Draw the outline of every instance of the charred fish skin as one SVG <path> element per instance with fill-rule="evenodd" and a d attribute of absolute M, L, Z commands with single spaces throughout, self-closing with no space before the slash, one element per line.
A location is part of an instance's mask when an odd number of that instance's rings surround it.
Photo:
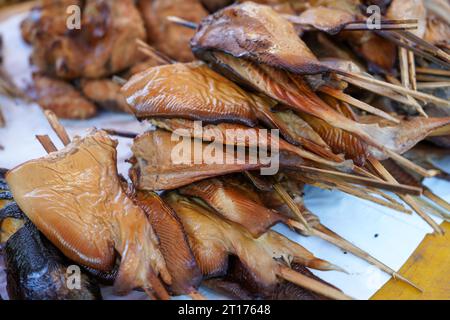
<path fill-rule="evenodd" d="M 101 300 L 102 298 L 99 287 L 96 281 L 84 274 L 80 273 L 79 286 L 74 285 L 74 289 L 69 289 L 69 277 L 68 268 L 70 264 L 54 246 L 40 234 L 36 228 L 15 203 L 11 203 L 0 211 L 0 219 L 10 218 L 21 219 L 25 221 L 24 225 L 9 238 L 5 245 L 4 250 L 7 278 L 7 292 L 11 300 Z"/>

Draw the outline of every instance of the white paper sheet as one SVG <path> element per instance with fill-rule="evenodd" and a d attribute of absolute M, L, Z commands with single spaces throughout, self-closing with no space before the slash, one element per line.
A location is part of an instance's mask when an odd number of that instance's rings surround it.
<path fill-rule="evenodd" d="M 355 244 L 392 268 L 398 270 L 417 247 L 426 234 L 431 231 L 430 227 L 416 215 L 406 215 L 336 191 L 325 191 L 308 187 L 306 195 L 306 204 L 311 211 L 319 216 L 323 224 Z M 54 142 L 58 141 L 37 105 L 23 105 L 0 96 L 0 105 L 6 118 L 7 127 L 0 130 L 0 143 L 4 148 L 0 153 L 0 167 L 11 168 L 25 161 L 45 155 L 45 151 L 35 139 L 35 134 L 49 134 Z M 274 228 L 302 245 L 319 257 L 343 267 L 349 274 L 332 271 L 328 272 L 312 271 L 325 280 L 338 287 L 351 296 L 358 299 L 369 299 L 390 277 L 367 263 L 319 239 L 302 237 L 279 225 Z M 6 53 L 5 62 L 7 68 L 14 76 L 17 82 L 23 85 L 29 78 L 29 66 L 25 54 L 30 51 L 20 40 L 18 27 L 21 17 L 16 17 L 0 24 L 0 32 L 4 39 Z M 140 133 L 145 130 L 145 124 L 140 123 L 127 115 L 104 113 L 97 118 L 87 121 L 63 121 L 63 125 L 67 128 L 70 135 L 82 135 L 90 128 L 112 128 Z M 128 165 L 124 162 L 131 154 L 129 148 L 132 141 L 118 138 L 119 170 L 122 174 L 127 175 Z M 450 202 L 450 183 L 436 179 L 427 179 L 426 185 Z M 5 282 L 4 273 L 0 272 L 0 293 L 5 299 L 6 295 L 4 290 Z M 124 299 L 145 299 L 145 294 L 136 292 Z M 111 294 L 111 288 L 105 288 L 104 295 L 106 299 L 118 299 Z M 200 291 L 211 299 L 221 297 L 207 290 Z M 450 158 L 439 164 L 450 172 Z M 442 220 L 436 218 L 437 223 Z"/>

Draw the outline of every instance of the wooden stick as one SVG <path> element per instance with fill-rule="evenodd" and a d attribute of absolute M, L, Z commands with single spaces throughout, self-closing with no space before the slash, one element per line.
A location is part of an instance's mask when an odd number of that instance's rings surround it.
<path fill-rule="evenodd" d="M 389 274 L 395 278 L 400 280 L 412 286 L 420 291 L 424 291 L 409 280 L 405 278 L 386 265 L 355 245 L 340 236 L 327 228 L 321 224 L 320 224 L 312 229 L 311 235 L 316 236 L 344 250 L 349 252 L 373 265 L 377 267 L 381 270 Z M 288 220 L 289 225 L 297 229 L 303 227 L 296 222 L 292 220 Z"/>
<path fill-rule="evenodd" d="M 166 19 L 172 22 L 190 29 L 196 29 L 198 28 L 198 24 L 175 16 L 168 16 Z"/>
<path fill-rule="evenodd" d="M 198 300 L 203 301 L 209 300 L 199 292 L 197 290 L 193 289 L 188 295 L 194 300 Z"/>
<path fill-rule="evenodd" d="M 311 230 L 311 228 L 298 207 L 286 190 L 283 187 L 280 183 L 274 183 L 273 186 L 274 189 L 277 193 L 283 200 L 290 209 L 305 227 L 307 230 Z"/>
<path fill-rule="evenodd" d="M 323 86 L 319 88 L 319 91 L 327 94 L 337 99 L 347 103 L 367 112 L 378 116 L 398 124 L 400 121 L 394 117 L 385 112 L 370 105 L 364 102 L 354 98 L 348 95 L 337 89 L 332 88 L 328 86 Z"/>
<path fill-rule="evenodd" d="M 172 59 L 160 51 L 159 51 L 152 46 L 145 42 L 139 39 L 136 40 L 136 41 L 140 49 L 144 50 L 146 53 L 158 60 L 159 60 L 160 63 L 165 64 L 172 64 L 176 62 L 176 61 Z"/>
<path fill-rule="evenodd" d="M 420 100 L 427 102 L 432 102 L 438 105 L 450 106 L 450 101 L 445 100 L 431 95 L 416 91 L 396 85 L 383 81 L 366 76 L 353 72 L 349 72 L 344 70 L 338 69 L 333 70 L 342 76 L 343 76 L 344 80 L 347 78 L 353 78 L 368 83 L 381 86 L 381 87 L 388 88 L 405 95 L 410 95 Z"/>
<path fill-rule="evenodd" d="M 421 67 L 417 67 L 416 70 L 417 73 L 422 74 L 436 75 L 441 76 L 450 77 L 450 70 L 446 70 L 430 68 Z"/>
<path fill-rule="evenodd" d="M 404 200 L 416 213 L 432 227 L 434 231 L 441 235 L 445 234 L 444 233 L 443 229 L 432 219 L 426 214 L 414 199 L 414 198 L 408 195 L 400 195 L 398 196 Z M 369 161 L 377 172 L 381 175 L 384 179 L 393 183 L 398 183 L 396 179 L 390 174 L 378 160 L 374 159 L 369 159 Z"/>
<path fill-rule="evenodd" d="M 121 131 L 113 129 L 100 129 L 102 130 L 109 134 L 109 135 L 132 139 L 136 138 L 138 135 L 138 134 L 133 132 L 129 132 Z"/>
<path fill-rule="evenodd" d="M 439 207 L 437 207 L 434 203 L 430 203 L 427 201 L 419 197 L 415 197 L 414 199 L 421 205 L 422 209 L 423 209 L 429 213 L 434 215 L 447 221 L 450 222 L 450 214 L 446 212 Z"/>
<path fill-rule="evenodd" d="M 405 42 L 405 38 L 394 31 L 381 31 L 376 32 L 381 36 L 393 42 L 399 46 L 407 49 L 412 51 L 416 54 L 428 60 L 445 67 L 448 68 L 450 64 L 444 61 L 439 58 L 433 53 L 431 54 L 424 49 L 417 46 L 414 43 L 412 44 Z"/>
<path fill-rule="evenodd" d="M 446 82 L 419 82 L 417 85 L 418 89 L 428 89 L 443 88 L 450 87 L 450 81 Z"/>
<path fill-rule="evenodd" d="M 409 74 L 410 82 L 412 90 L 417 91 L 417 87 L 416 72 L 415 60 L 414 53 L 410 50 L 408 50 L 407 54 L 407 58 L 409 69 Z"/>
<path fill-rule="evenodd" d="M 45 110 L 44 113 L 50 125 L 58 137 L 64 145 L 65 146 L 67 146 L 71 141 L 67 132 L 63 126 L 62 126 L 54 112 L 50 110 Z"/>
<path fill-rule="evenodd" d="M 352 298 L 346 295 L 339 290 L 312 278 L 310 278 L 287 267 L 281 264 L 279 264 L 278 276 L 286 280 L 306 289 L 331 299 L 338 300 L 352 300 Z"/>
<path fill-rule="evenodd" d="M 432 75 L 419 75 L 421 74 L 417 75 L 416 79 L 423 82 L 449 82 L 450 80 L 450 78 L 449 77 L 445 77 Z"/>
<path fill-rule="evenodd" d="M 39 141 L 47 153 L 50 154 L 50 153 L 58 151 L 56 147 L 48 135 L 36 135 L 37 140 Z"/>
<path fill-rule="evenodd" d="M 409 103 L 404 103 L 405 105 L 413 107 L 415 111 L 428 117 L 423 109 L 423 108 L 413 97 L 409 96 L 407 96 L 406 99 L 408 102 Z M 386 80 L 391 83 L 397 85 L 402 85 L 402 82 L 400 81 L 396 78 L 392 76 L 387 74 L 386 76 Z M 400 101 L 399 101 L 399 102 L 403 103 Z"/>
<path fill-rule="evenodd" d="M 6 123 L 4 116 L 1 109 L 0 110 L 0 128 L 1 128 L 5 127 Z"/>
<path fill-rule="evenodd" d="M 434 193 L 429 189 L 426 186 L 423 191 L 423 195 L 441 207 L 445 209 L 449 212 L 450 212 L 450 204 L 445 200 L 440 197 Z"/>
<path fill-rule="evenodd" d="M 332 178 L 339 179 L 351 183 L 373 187 L 402 194 L 421 195 L 423 189 L 412 186 L 403 185 L 396 183 L 391 183 L 384 181 L 377 180 L 350 174 L 324 169 L 316 168 L 302 165 L 296 166 L 296 168 L 313 174 L 322 175 Z"/>
<path fill-rule="evenodd" d="M 399 56 L 401 76 L 401 82 L 402 86 L 406 88 L 411 89 L 412 84 L 411 81 L 411 67 L 409 61 L 409 52 L 412 52 L 404 48 L 400 47 L 399 50 Z M 426 113 L 424 111 L 421 105 L 417 103 L 417 102 L 412 96 L 408 95 L 405 97 L 412 102 L 416 107 L 416 111 L 425 117 L 428 117 Z M 414 83 L 416 83 L 415 78 L 414 79 Z"/>

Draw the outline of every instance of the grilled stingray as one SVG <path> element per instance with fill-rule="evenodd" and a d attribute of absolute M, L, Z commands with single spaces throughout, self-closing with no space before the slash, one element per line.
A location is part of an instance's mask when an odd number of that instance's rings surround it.
<path fill-rule="evenodd" d="M 173 192 L 163 198 L 175 211 L 181 220 L 188 236 L 189 242 L 204 276 L 209 277 L 223 276 L 227 270 L 229 254 L 237 256 L 250 272 L 257 283 L 263 288 L 272 288 L 280 282 L 277 276 L 279 265 L 275 259 L 283 259 L 309 267 L 322 270 L 332 270 L 336 267 L 314 256 L 304 248 L 273 231 L 268 231 L 256 240 L 245 229 L 234 223 L 222 219 L 207 206 L 192 201 Z"/>
<path fill-rule="evenodd" d="M 179 295 L 188 294 L 198 287 L 202 279 L 201 273 L 194 256 L 190 248 L 182 225 L 177 216 L 169 206 L 156 194 L 152 192 L 138 191 L 135 196 L 135 200 L 139 205 L 146 212 L 160 242 L 160 248 L 166 262 L 167 268 L 172 278 L 170 289 L 174 294 Z"/>
<path fill-rule="evenodd" d="M 118 176 L 116 164 L 117 160 L 116 148 L 117 142 L 113 140 L 103 131 L 94 131 L 83 138 L 76 137 L 66 148 L 45 157 L 27 162 L 8 172 L 6 179 L 19 206 L 42 233 L 69 258 L 76 262 L 101 271 L 110 271 L 114 266 L 117 252 L 122 259 L 115 285 L 117 293 L 125 293 L 134 288 L 141 288 L 155 291 L 160 298 L 169 298 L 158 277 L 159 274 L 166 283 L 170 284 L 171 280 L 163 257 L 158 247 L 158 240 L 143 210 L 128 197 L 122 186 Z"/>
<path fill-rule="evenodd" d="M 71 275 L 68 268 L 74 264 L 69 261 L 49 242 L 42 236 L 36 228 L 15 203 L 10 203 L 0 211 L 1 232 L 5 235 L 5 228 L 9 228 L 8 237 L 1 240 L 6 242 L 4 248 L 7 282 L 7 292 L 11 300 L 98 300 L 102 299 L 99 286 L 93 278 L 82 272 L 79 281 L 80 287 L 70 287 Z"/>
<path fill-rule="evenodd" d="M 213 71 L 203 63 L 199 62 L 184 64 L 179 63 L 155 67 L 133 76 L 130 81 L 121 89 L 137 118 L 142 119 L 150 117 L 180 117 L 195 120 L 202 120 L 209 123 L 226 122 L 235 122 L 251 126 L 256 125 L 256 117 L 252 109 L 254 102 L 251 97 L 236 85 L 227 79 Z"/>
<path fill-rule="evenodd" d="M 276 212 L 265 207 L 248 190 L 249 186 L 243 185 L 237 178 L 227 177 L 216 178 L 200 181 L 184 187 L 179 190 L 180 193 L 189 196 L 200 198 L 223 217 L 240 225 L 246 229 L 254 237 L 259 237 L 269 230 L 275 224 L 286 220 Z"/>
<path fill-rule="evenodd" d="M 222 143 L 205 144 L 201 141 L 175 135 L 163 130 L 159 130 L 151 132 L 147 132 L 135 138 L 132 148 L 133 156 L 133 165 L 130 171 L 130 176 L 137 189 L 148 190 L 163 190 L 174 189 L 204 179 L 229 173 L 260 169 L 264 166 L 250 153 L 245 155 L 233 150 L 226 150 Z M 225 159 L 233 159 L 231 163 L 225 163 Z M 195 152 L 196 145 L 200 153 Z M 301 158 L 296 160 L 301 162 Z"/>

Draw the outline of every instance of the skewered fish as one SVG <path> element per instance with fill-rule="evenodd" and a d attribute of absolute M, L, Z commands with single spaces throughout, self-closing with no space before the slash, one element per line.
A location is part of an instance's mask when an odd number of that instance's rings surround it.
<path fill-rule="evenodd" d="M 202 120 L 210 123 L 223 122 L 235 122 L 251 126 L 256 125 L 256 118 L 252 109 L 254 102 L 251 97 L 231 81 L 213 71 L 203 63 L 198 62 L 187 64 L 174 64 L 155 67 L 132 77 L 122 89 L 123 93 L 138 119 L 150 117 L 171 117 L 175 116 L 195 120 Z"/>
<path fill-rule="evenodd" d="M 177 216 L 169 206 L 156 194 L 152 192 L 137 191 L 134 199 L 146 213 L 159 239 L 161 251 L 165 259 L 168 270 L 172 278 L 170 289 L 175 295 L 189 294 L 199 286 L 202 279 L 201 273 L 191 249 L 189 246 L 183 227 Z"/>
<path fill-rule="evenodd" d="M 234 151 L 224 150 L 222 143 L 208 145 L 197 139 L 197 145 L 190 138 L 188 139 L 175 135 L 175 141 L 172 137 L 172 134 L 166 131 L 158 130 L 153 132 L 146 132 L 135 139 L 132 148 L 134 157 L 131 162 L 133 166 L 130 170 L 130 176 L 136 188 L 150 191 L 174 189 L 200 180 L 229 173 L 258 169 L 264 166 L 255 157 L 250 154 L 247 156 Z M 200 154 L 195 155 L 195 145 L 200 146 Z M 234 159 L 232 163 L 225 163 L 225 159 Z M 202 157 L 196 161 L 194 157 L 198 157 Z"/>
<path fill-rule="evenodd" d="M 15 300 L 102 300 L 100 288 L 94 279 L 81 271 L 79 275 L 79 285 L 72 287 L 69 268 L 72 264 L 50 243 L 43 237 L 36 228 L 15 203 L 10 203 L 4 208 L 0 210 L 0 219 L 2 235 L 8 234 L 7 238 L 2 236 L 2 242 L 6 242 L 4 249 L 7 278 L 7 290 L 10 299 Z"/>
<path fill-rule="evenodd" d="M 117 254 L 121 257 L 120 267 L 115 283 L 115 288 L 118 293 L 126 293 L 135 288 L 141 288 L 154 291 L 159 298 L 169 298 L 167 293 L 158 277 L 160 275 L 166 283 L 171 284 L 171 278 L 159 248 L 157 238 L 143 210 L 128 197 L 122 186 L 118 177 L 116 163 L 116 141 L 111 140 L 104 131 L 94 131 L 83 138 L 77 138 L 60 152 L 54 152 L 43 158 L 30 161 L 8 172 L 6 179 L 18 204 L 40 231 L 69 258 L 76 262 L 101 271 L 110 271 L 114 266 Z"/>
<path fill-rule="evenodd" d="M 279 264 L 275 259 L 283 259 L 287 261 L 301 264 L 313 268 L 324 270 L 332 270 L 338 267 L 315 257 L 304 248 L 273 231 L 267 232 L 256 240 L 238 225 L 221 219 L 205 205 L 196 203 L 172 192 L 164 198 L 175 211 L 180 218 L 187 233 L 191 247 L 204 276 L 214 277 L 226 275 L 229 255 L 236 255 L 251 274 L 256 284 L 262 288 L 272 288 L 280 282 L 277 277 Z"/>

